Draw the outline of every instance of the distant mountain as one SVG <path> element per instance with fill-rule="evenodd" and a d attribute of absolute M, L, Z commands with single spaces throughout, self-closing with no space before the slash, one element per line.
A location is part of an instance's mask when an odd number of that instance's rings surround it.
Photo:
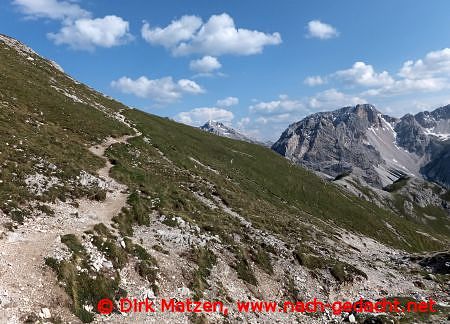
<path fill-rule="evenodd" d="M 257 144 L 261 144 L 261 143 L 253 139 L 252 139 L 236 130 L 235 129 L 220 122 L 216 121 L 210 120 L 200 127 L 202 130 L 216 135 L 233 139 L 238 140 L 246 141 L 247 142 Z"/>
<path fill-rule="evenodd" d="M 407 176 L 424 177 L 447 186 L 450 186 L 450 162 L 449 157 L 450 121 L 450 105 L 436 109 L 432 112 L 422 112 L 415 115 L 408 114 L 399 119 L 382 114 L 373 105 L 365 104 L 352 107 L 346 107 L 330 112 L 322 112 L 311 115 L 289 126 L 274 145 L 272 149 L 296 163 L 335 177 L 343 174 L 352 172 L 357 174 L 368 183 L 376 187 L 382 187 L 388 185 L 401 178 Z"/>

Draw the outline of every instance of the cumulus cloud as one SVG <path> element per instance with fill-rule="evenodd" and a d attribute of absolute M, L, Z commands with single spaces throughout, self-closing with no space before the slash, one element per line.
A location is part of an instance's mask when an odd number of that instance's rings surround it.
<path fill-rule="evenodd" d="M 199 85 L 195 82 L 191 80 L 185 79 L 181 79 L 178 81 L 178 85 L 180 89 L 184 92 L 193 94 L 197 94 L 204 93 L 204 89 Z"/>
<path fill-rule="evenodd" d="M 121 18 L 113 15 L 100 18 L 91 19 L 87 18 L 78 19 L 65 25 L 56 33 L 49 33 L 48 37 L 58 45 L 65 44 L 69 45 L 72 49 L 92 50 L 96 47 L 103 47 L 108 48 L 126 43 L 133 38 L 129 32 L 129 23 Z"/>
<path fill-rule="evenodd" d="M 190 61 L 190 69 L 195 72 L 202 73 L 210 73 L 221 68 L 222 66 L 220 62 L 219 62 L 217 58 L 210 56 L 205 56 L 200 59 Z"/>
<path fill-rule="evenodd" d="M 288 124 L 294 120 L 294 118 L 293 114 L 289 113 L 280 113 L 282 114 L 278 114 L 269 116 L 260 116 L 255 119 L 255 123 L 260 125 L 277 124 L 281 123 L 284 124 Z"/>
<path fill-rule="evenodd" d="M 319 109 L 332 110 L 345 106 L 355 105 L 359 104 L 368 103 L 365 99 L 357 96 L 349 95 L 332 88 L 318 93 L 308 99 L 307 106 L 315 110 Z"/>
<path fill-rule="evenodd" d="M 103 47 L 108 48 L 124 44 L 128 42 L 133 38 L 129 31 L 129 22 L 120 17 L 113 15 L 108 15 L 102 18 L 92 18 L 92 13 L 81 8 L 75 1 L 41 0 L 14 0 L 13 3 L 29 18 L 44 18 L 60 20 L 62 25 L 59 31 L 55 33 L 48 33 L 46 36 L 58 45 L 66 44 L 73 49 L 91 51 L 98 47 Z"/>
<path fill-rule="evenodd" d="M 398 78 L 393 82 L 384 86 L 367 90 L 364 94 L 372 96 L 389 96 L 411 94 L 419 92 L 438 92 L 450 88 L 450 48 L 444 48 L 444 49 L 427 53 L 423 59 L 419 59 L 415 61 L 409 60 L 404 63 L 398 73 Z"/>
<path fill-rule="evenodd" d="M 199 94 L 204 92 L 204 89 L 194 81 L 185 79 L 180 79 L 179 81 L 175 82 L 172 77 L 165 77 L 158 79 L 149 79 L 144 76 L 142 76 L 134 80 L 127 77 L 122 77 L 119 79 L 110 83 L 112 87 L 124 93 L 132 94 L 138 97 L 151 99 L 159 103 L 171 103 L 180 99 L 184 93 L 193 94 Z"/>
<path fill-rule="evenodd" d="M 234 114 L 230 111 L 222 108 L 214 107 L 203 107 L 199 108 L 196 108 L 186 112 L 182 112 L 176 115 L 175 119 L 183 123 L 194 126 L 199 126 L 205 123 L 210 120 L 213 120 L 228 124 L 234 119 Z"/>
<path fill-rule="evenodd" d="M 309 86 L 316 86 L 325 84 L 326 82 L 325 78 L 323 78 L 320 76 L 308 76 L 304 81 L 305 84 Z"/>
<path fill-rule="evenodd" d="M 295 100 L 290 99 L 287 95 L 280 95 L 278 100 L 266 101 L 259 102 L 249 107 L 250 112 L 254 113 L 273 114 L 285 112 L 290 112 L 301 109 L 305 107 L 301 101 Z"/>
<path fill-rule="evenodd" d="M 401 95 L 418 92 L 435 92 L 443 90 L 449 87 L 449 80 L 444 78 L 427 78 L 425 79 L 405 79 L 397 80 L 391 84 L 383 87 L 370 89 L 362 93 L 365 95 L 372 96 L 386 96 Z"/>
<path fill-rule="evenodd" d="M 86 17 L 90 17 L 91 13 L 81 8 L 78 4 L 68 1 L 46 0 L 14 0 L 12 3 L 18 7 L 21 12 L 25 14 L 29 18 L 45 18 L 59 20 L 74 19 Z"/>
<path fill-rule="evenodd" d="M 171 48 L 175 46 L 180 42 L 189 40 L 193 38 L 195 32 L 199 29 L 202 24 L 201 18 L 194 16 L 184 16 L 177 20 L 173 20 L 167 27 L 163 28 L 158 27 L 154 28 L 151 28 L 149 23 L 145 22 L 142 27 L 141 32 L 142 37 L 148 42 L 155 45 L 161 45 L 167 48 Z"/>
<path fill-rule="evenodd" d="M 318 20 L 313 20 L 309 22 L 308 23 L 307 28 L 308 32 L 307 37 L 312 38 L 318 38 L 323 40 L 333 38 L 338 36 L 339 32 L 332 26 L 328 24 L 322 22 Z"/>
<path fill-rule="evenodd" d="M 228 98 L 221 99 L 217 101 L 216 105 L 220 107 L 229 107 L 234 106 L 239 104 L 239 99 L 235 97 L 226 97 Z"/>
<path fill-rule="evenodd" d="M 450 48 L 445 48 L 441 50 L 429 52 L 424 59 L 420 59 L 415 61 L 409 60 L 404 63 L 399 73 L 399 76 L 409 79 L 427 79 L 435 77 L 439 75 L 443 75 L 450 76 Z"/>
<path fill-rule="evenodd" d="M 376 72 L 373 66 L 361 61 L 355 62 L 351 68 L 335 72 L 324 77 L 311 77 L 306 79 L 305 83 L 311 85 L 316 83 L 320 83 L 320 80 L 335 81 L 340 81 L 347 85 L 363 87 L 368 89 L 361 92 L 361 96 L 369 96 L 373 97 L 378 96 L 393 96 L 414 94 L 419 92 L 424 93 L 429 93 L 442 91 L 450 88 L 450 48 L 444 48 L 444 49 L 427 53 L 423 59 L 419 59 L 415 61 L 409 60 L 404 63 L 396 75 L 390 74 L 388 71 Z"/>
<path fill-rule="evenodd" d="M 205 23 L 199 17 L 193 16 L 184 16 L 178 20 L 172 21 L 169 25 L 164 28 L 158 27 L 152 29 L 148 23 L 144 23 L 141 34 L 145 40 L 154 45 L 161 45 L 171 50 L 174 55 L 181 55 L 198 54 L 214 56 L 218 56 L 226 54 L 243 55 L 249 55 L 261 53 L 264 47 L 270 45 L 277 45 L 281 43 L 281 37 L 279 33 L 274 33 L 270 34 L 254 30 L 250 30 L 242 28 L 236 28 L 233 18 L 224 12 L 223 14 L 211 16 Z"/>
<path fill-rule="evenodd" d="M 246 126 L 250 124 L 251 120 L 249 117 L 244 117 L 240 119 L 237 123 L 237 127 L 243 129 L 241 128 L 246 128 Z"/>
<path fill-rule="evenodd" d="M 394 81 L 387 71 L 384 71 L 380 73 L 376 73 L 373 66 L 360 61 L 355 62 L 351 68 L 344 70 L 337 71 L 334 76 L 350 84 L 356 85 L 367 86 L 383 86 L 392 84 Z"/>

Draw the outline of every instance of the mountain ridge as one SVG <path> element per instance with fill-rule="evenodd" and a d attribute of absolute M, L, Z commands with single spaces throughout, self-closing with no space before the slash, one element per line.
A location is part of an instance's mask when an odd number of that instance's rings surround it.
<path fill-rule="evenodd" d="M 291 124 L 272 147 L 275 151 L 293 161 L 318 171 L 334 176 L 351 171 L 354 167 L 362 170 L 363 176 L 367 182 L 377 187 L 382 187 L 397 180 L 404 175 L 421 176 L 423 170 L 427 169 L 427 164 L 433 162 L 434 156 L 442 153 L 436 147 L 446 147 L 446 142 L 450 137 L 450 105 L 438 108 L 432 112 L 424 111 L 414 115 L 408 114 L 398 119 L 381 113 L 373 105 L 366 104 L 346 107 L 330 112 L 322 112 L 311 115 L 298 122 Z M 431 171 L 422 175 L 439 182 L 438 178 Z"/>

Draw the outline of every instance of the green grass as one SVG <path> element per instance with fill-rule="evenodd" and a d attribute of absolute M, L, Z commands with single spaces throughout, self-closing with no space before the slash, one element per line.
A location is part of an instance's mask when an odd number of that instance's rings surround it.
<path fill-rule="evenodd" d="M 192 250 L 192 258 L 197 266 L 197 268 L 194 273 L 192 282 L 190 287 L 194 292 L 194 299 L 198 300 L 202 299 L 204 290 L 210 287 L 207 280 L 210 275 L 213 266 L 216 264 L 217 260 L 215 254 L 206 248 L 200 247 Z"/>
<path fill-rule="evenodd" d="M 156 283 L 157 281 L 158 268 L 156 264 L 155 264 L 149 260 L 144 260 L 137 263 L 135 269 L 138 274 L 143 278 L 147 280 L 150 285 L 150 286 L 155 294 L 158 294 L 159 290 L 159 288 Z"/>
<path fill-rule="evenodd" d="M 383 188 L 383 190 L 390 192 L 395 192 L 407 185 L 409 178 L 410 177 L 402 177 L 400 178 L 391 184 Z"/>
<path fill-rule="evenodd" d="M 61 242 L 67 246 L 74 254 L 79 255 L 83 255 L 87 254 L 83 246 L 78 238 L 73 234 L 68 234 L 61 236 Z"/>
<path fill-rule="evenodd" d="M 133 236 L 133 230 L 132 228 L 133 224 L 142 225 L 149 225 L 150 219 L 151 208 L 151 204 L 149 200 L 143 197 L 136 191 L 129 195 L 127 203 L 131 208 L 123 208 L 119 215 L 113 217 L 113 221 L 115 222 L 115 226 L 119 229 L 122 235 L 127 236 Z"/>
<path fill-rule="evenodd" d="M 353 282 L 356 276 L 363 277 L 366 281 L 368 278 L 367 276 L 364 272 L 349 264 L 341 261 L 338 261 L 334 263 L 330 269 L 330 272 L 335 279 L 340 283 L 351 282 Z"/>
<path fill-rule="evenodd" d="M 157 261 L 153 256 L 149 254 L 147 250 L 139 244 L 133 243 L 131 239 L 125 238 L 126 251 L 130 254 L 136 257 L 138 260 L 136 263 L 135 268 L 136 272 L 143 278 L 148 281 L 149 284 L 155 294 L 159 293 L 159 288 L 157 284 L 157 277 L 159 268 Z"/>
<path fill-rule="evenodd" d="M 258 282 L 255 276 L 252 268 L 249 261 L 249 258 L 246 251 L 244 249 L 240 248 L 235 248 L 236 263 L 234 264 L 234 268 L 237 273 L 238 278 L 252 285 L 257 286 Z"/>
<path fill-rule="evenodd" d="M 351 265 L 345 262 L 337 260 L 331 257 L 322 255 L 318 256 L 312 249 L 307 247 L 307 245 L 298 245 L 294 250 L 293 254 L 298 263 L 303 266 L 311 270 L 328 269 L 333 277 L 340 283 L 349 282 L 353 282 L 356 276 L 367 279 L 367 275 L 362 271 Z"/>
<path fill-rule="evenodd" d="M 254 262 L 264 271 L 268 274 L 271 275 L 273 274 L 273 268 L 270 257 L 269 253 L 266 252 L 266 250 L 259 246 L 255 248 L 257 249 L 252 250 L 252 254 L 251 257 Z"/>
<path fill-rule="evenodd" d="M 113 239 L 100 235 L 94 235 L 92 243 L 96 246 L 98 250 L 102 252 L 105 256 L 113 265 L 115 269 L 121 269 L 127 264 L 128 260 L 128 256 L 124 249 L 117 244 Z"/>
<path fill-rule="evenodd" d="M 108 298 L 112 300 L 116 300 L 120 297 L 127 294 L 119 288 L 120 278 L 118 273 L 106 275 L 102 273 L 96 273 L 95 276 L 89 273 L 77 271 L 76 265 L 79 263 L 75 260 L 67 261 L 58 261 L 52 258 L 46 258 L 46 265 L 53 269 L 56 273 L 59 281 L 64 283 L 64 287 L 66 292 L 72 301 L 71 307 L 75 315 L 83 322 L 87 323 L 93 321 L 94 315 L 84 309 L 83 305 L 91 305 L 96 306 L 101 299 Z"/>
<path fill-rule="evenodd" d="M 79 190 L 70 183 L 83 170 L 94 172 L 103 165 L 103 161 L 89 152 L 86 147 L 103 140 L 106 136 L 118 136 L 130 133 L 130 129 L 111 118 L 107 118 L 103 113 L 87 104 L 76 102 L 51 87 L 52 83 L 61 88 L 67 88 L 87 103 L 94 102 L 108 107 L 111 113 L 125 107 L 114 101 L 107 99 L 83 85 L 75 83 L 65 75 L 54 70 L 43 60 L 37 57 L 32 63 L 20 55 L 12 55 L 13 51 L 0 42 L 0 139 L 0 163 L 1 167 L 0 178 L 3 182 L 0 186 L 0 208 L 7 214 L 16 206 L 26 204 L 31 198 L 43 201 L 53 201 L 58 198 L 64 200 L 69 197 L 85 196 L 89 194 Z M 34 196 L 25 187 L 24 180 L 27 176 L 37 172 L 50 176 L 56 176 L 64 186 L 53 188 L 41 196 Z M 57 171 L 36 167 L 39 162 L 36 158 L 41 158 L 57 167 Z"/>

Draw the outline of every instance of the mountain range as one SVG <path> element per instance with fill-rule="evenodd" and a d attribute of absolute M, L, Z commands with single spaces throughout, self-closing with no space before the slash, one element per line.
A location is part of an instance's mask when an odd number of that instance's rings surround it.
<path fill-rule="evenodd" d="M 16 39 L 0 34 L 0 228 L 0 319 L 13 323 L 147 322 L 214 323 L 242 322 L 323 323 L 356 321 L 360 323 L 397 322 L 444 322 L 448 316 L 450 298 L 448 292 L 450 226 L 444 203 L 450 203 L 450 194 L 443 186 L 420 179 L 405 179 L 404 174 L 420 175 L 444 183 L 446 163 L 444 110 L 424 115 L 425 125 L 415 116 L 397 120 L 380 115 L 371 105 L 345 108 L 337 113 L 323 113 L 290 127 L 274 146 L 276 152 L 264 146 L 220 136 L 131 108 L 73 79 L 55 63 L 43 57 Z M 437 313 L 369 314 L 324 312 L 311 315 L 298 312 L 242 313 L 235 308 L 237 300 L 306 301 L 315 299 L 326 301 L 397 298 L 403 303 L 431 298 L 437 301 Z M 116 310 L 109 315 L 100 314 L 97 305 L 105 297 L 115 304 L 124 296 L 143 300 L 148 298 L 157 303 L 159 298 L 220 300 L 230 309 L 229 313 L 145 313 L 123 314 Z M 391 142 L 388 150 L 381 152 L 382 141 Z M 422 141 L 412 141 L 415 134 L 424 133 Z M 417 154 L 417 161 L 405 158 Z M 414 130 L 406 124 L 420 125 Z"/>
<path fill-rule="evenodd" d="M 408 114 L 400 118 L 395 118 L 381 113 L 372 105 L 365 104 L 352 107 L 346 107 L 330 112 L 317 113 L 291 125 L 285 130 L 277 142 L 273 144 L 272 149 L 294 162 L 335 177 L 345 173 L 358 173 L 367 183 L 376 187 L 382 187 L 390 184 L 405 176 L 420 177 L 448 186 L 450 185 L 450 161 L 448 157 L 450 149 L 450 105 L 439 108 L 431 112 L 422 112 L 415 115 Z"/>

